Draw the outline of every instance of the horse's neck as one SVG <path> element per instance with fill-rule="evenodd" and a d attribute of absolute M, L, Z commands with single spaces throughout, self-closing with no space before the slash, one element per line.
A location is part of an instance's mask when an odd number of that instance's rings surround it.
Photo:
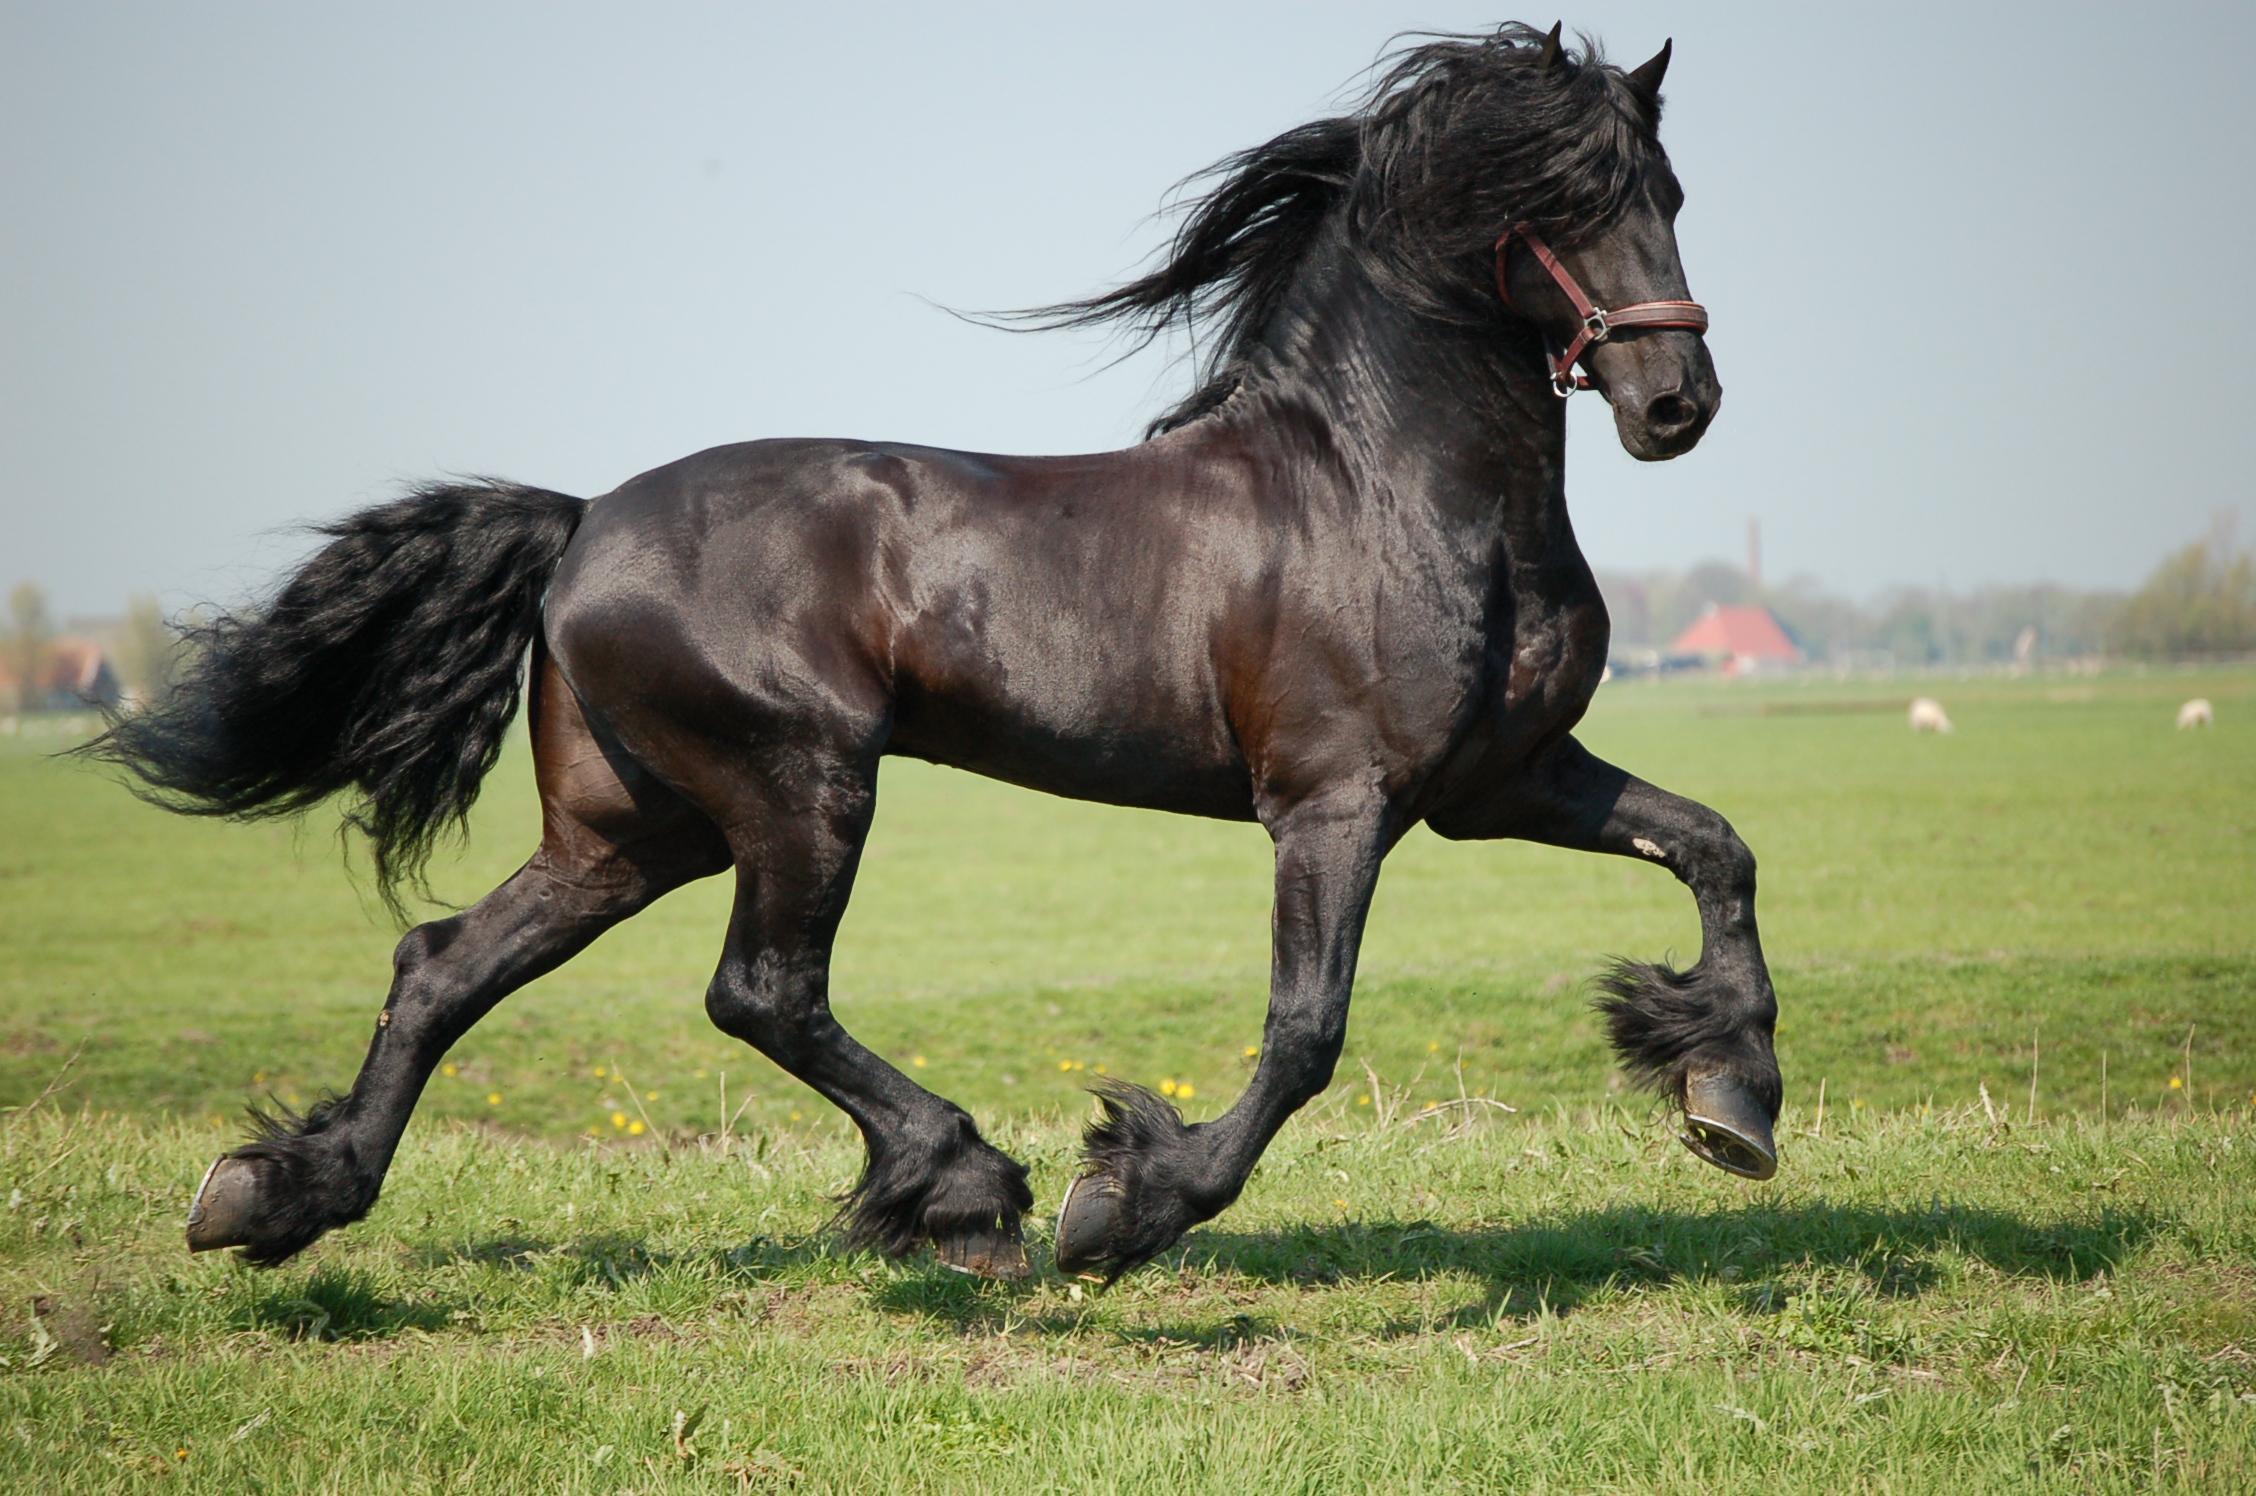
<path fill-rule="evenodd" d="M 1304 422 L 1321 426 L 1322 446 L 1360 499 L 1389 506 L 1413 524 L 1436 527 L 1466 545 L 1493 536 L 1505 558 L 1527 561 L 1573 544 L 1564 508 L 1564 404 L 1549 391 L 1541 345 L 1532 332 L 1508 325 L 1469 327 L 1419 316 L 1388 300 L 1337 247 L 1317 256 L 1272 314 L 1245 369 L 1242 391 L 1226 406 L 1248 411 L 1248 425 L 1260 426 L 1266 411 L 1290 406 Z"/>

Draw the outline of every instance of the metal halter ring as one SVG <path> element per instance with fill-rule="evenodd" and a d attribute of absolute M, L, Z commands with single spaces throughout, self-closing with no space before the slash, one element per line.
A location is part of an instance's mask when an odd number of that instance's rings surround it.
<path fill-rule="evenodd" d="M 1587 377 L 1576 373 L 1576 364 L 1587 347 L 1609 340 L 1613 316 L 1622 316 L 1626 324 L 1642 328 L 1669 328 L 1704 333 L 1710 323 L 1705 308 L 1687 299 L 1668 299 L 1630 303 L 1609 310 L 1597 306 L 1537 232 L 1523 221 L 1506 230 L 1494 244 L 1494 274 L 1499 298 L 1508 309 L 1513 305 L 1508 282 L 1506 252 L 1515 237 L 1524 242 L 1582 318 L 1578 333 L 1560 354 L 1548 357 L 1551 388 L 1561 398 L 1568 398 L 1579 389 L 1596 387 Z"/>

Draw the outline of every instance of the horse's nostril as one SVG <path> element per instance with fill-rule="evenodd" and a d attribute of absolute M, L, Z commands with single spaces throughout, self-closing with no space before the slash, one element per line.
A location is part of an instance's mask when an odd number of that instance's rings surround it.
<path fill-rule="evenodd" d="M 1648 426 L 1656 432 L 1673 432 L 1691 426 L 1699 416 L 1698 407 L 1690 400 L 1674 392 L 1655 397 L 1647 406 L 1646 415 Z"/>

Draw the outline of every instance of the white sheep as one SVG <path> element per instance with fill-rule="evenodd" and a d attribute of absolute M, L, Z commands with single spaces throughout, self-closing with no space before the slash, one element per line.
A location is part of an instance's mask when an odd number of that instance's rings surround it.
<path fill-rule="evenodd" d="M 1946 734 L 1953 731 L 1952 723 L 1939 702 L 1930 697 L 1919 697 L 1911 702 L 1909 710 L 1909 725 L 1914 732 L 1933 732 Z"/>
<path fill-rule="evenodd" d="M 2180 730 L 2191 728 L 2205 728 L 2213 726 L 2213 707 L 2206 697 L 2197 697 L 2187 701 L 2179 708 L 2176 719 L 2176 727 Z"/>

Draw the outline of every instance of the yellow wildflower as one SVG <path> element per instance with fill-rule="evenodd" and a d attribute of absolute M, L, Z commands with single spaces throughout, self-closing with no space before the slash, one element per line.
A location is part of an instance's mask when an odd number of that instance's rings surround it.
<path fill-rule="evenodd" d="M 1360 1093 L 1356 1099 L 1357 1106 L 1370 1106 L 1372 1103 L 1372 1097 L 1367 1093 Z"/>
<path fill-rule="evenodd" d="M 2169 1088 L 2173 1090 L 2178 1090 L 2183 1088 L 2183 1081 L 2181 1077 L 2174 1075 L 2168 1080 Z"/>
<path fill-rule="evenodd" d="M 911 1063 L 914 1068 L 926 1068 L 928 1062 L 925 1056 L 919 1054 L 912 1057 Z"/>
<path fill-rule="evenodd" d="M 1260 1050 L 1258 1045 L 1248 1045 L 1243 1050 L 1243 1057 L 1250 1059 L 1258 1057 Z"/>
<path fill-rule="evenodd" d="M 1170 1097 L 1177 1095 L 1179 1089 L 1176 1081 L 1171 1078 L 1165 1078 L 1160 1082 L 1159 1090 L 1163 1096 Z"/>
<path fill-rule="evenodd" d="M 638 1119 L 631 1122 L 628 1126 L 627 1131 L 630 1136 L 641 1136 L 646 1130 L 646 1125 Z"/>
<path fill-rule="evenodd" d="M 609 1116 L 614 1129 L 624 1128 L 628 1120 L 626 1115 L 623 1111 L 615 1110 Z"/>
<path fill-rule="evenodd" d="M 501 1105 L 503 1100 L 502 1093 L 496 1091 L 488 1092 L 486 1099 L 489 1106 L 497 1106 Z"/>
<path fill-rule="evenodd" d="M 1185 1081 L 1178 1086 L 1175 1094 L 1178 1099 L 1187 1101 L 1193 1099 L 1196 1093 L 1194 1085 Z"/>
<path fill-rule="evenodd" d="M 459 1074 L 458 1068 L 454 1063 L 450 1062 L 442 1065 L 441 1070 L 442 1075 L 451 1078 Z"/>

